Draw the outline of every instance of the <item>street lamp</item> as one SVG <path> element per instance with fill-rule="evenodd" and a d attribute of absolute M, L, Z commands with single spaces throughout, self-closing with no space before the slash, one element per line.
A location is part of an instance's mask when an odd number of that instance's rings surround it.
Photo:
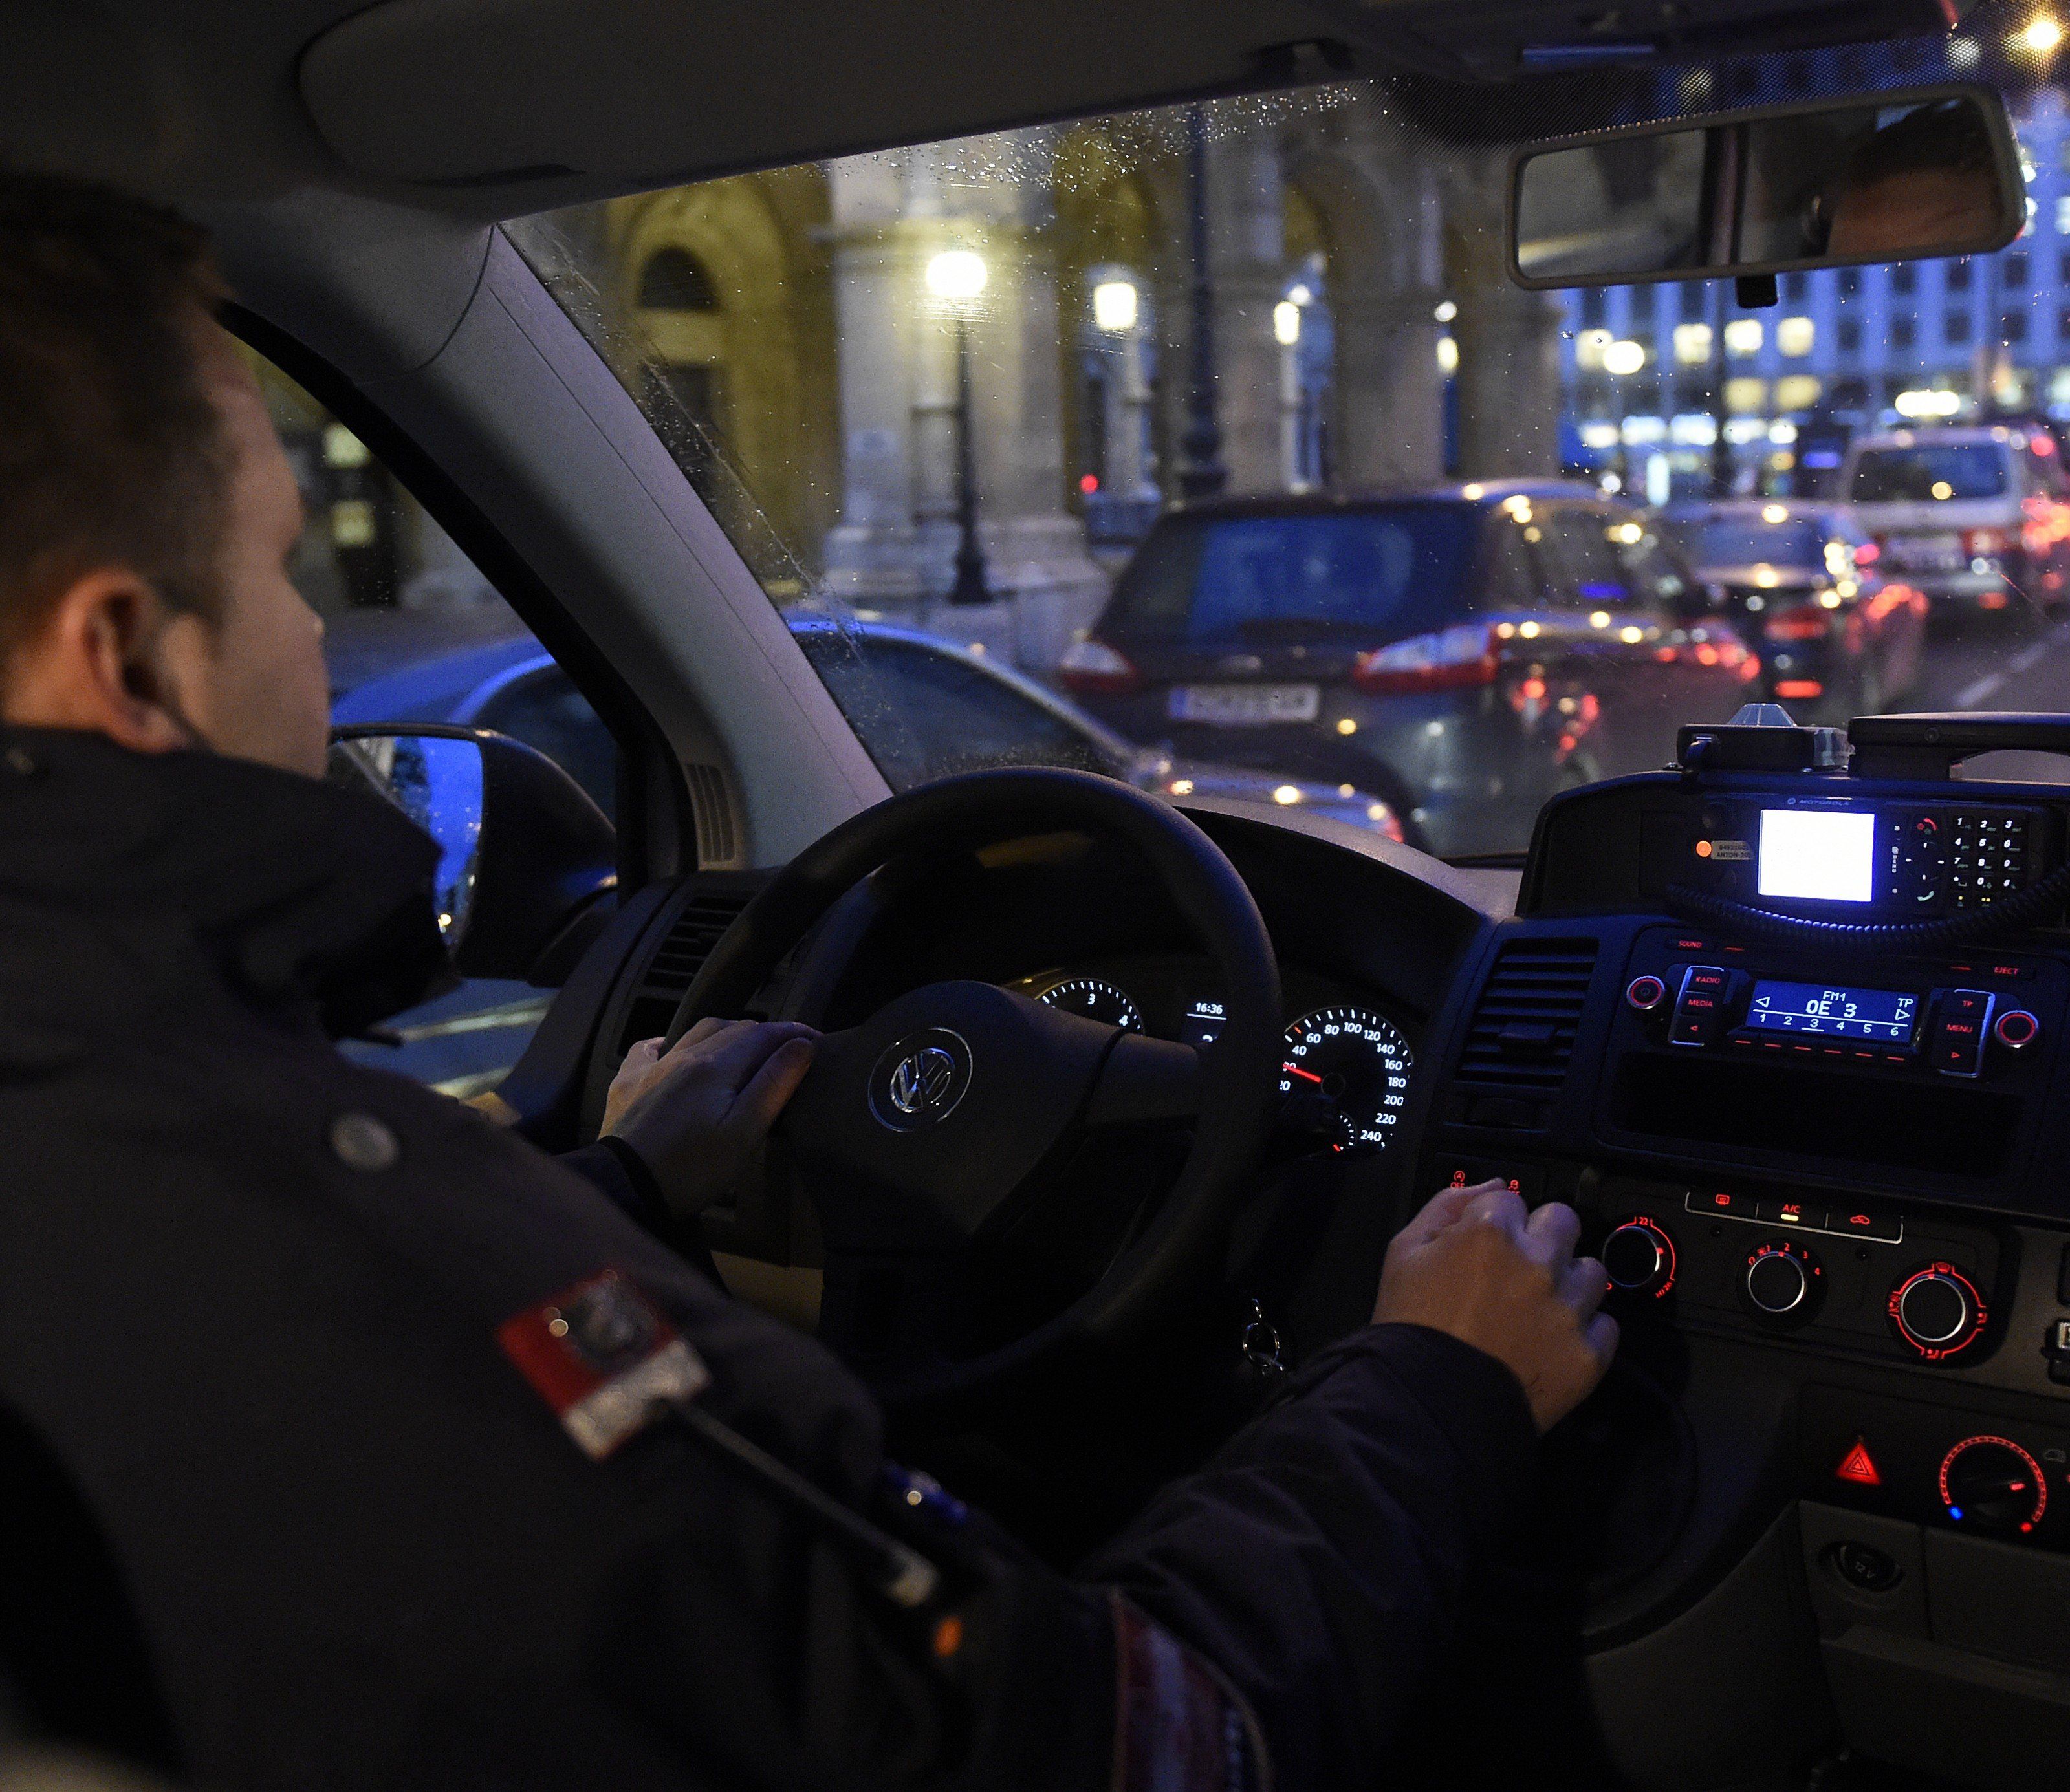
<path fill-rule="evenodd" d="M 988 284 L 988 270 L 981 255 L 969 249 L 947 249 L 935 254 L 927 264 L 924 277 L 928 292 L 954 319 L 955 326 L 956 384 L 955 407 L 957 480 L 956 514 L 959 533 L 953 580 L 946 599 L 951 605 L 978 605 L 989 601 L 988 571 L 978 532 L 976 476 L 972 435 L 972 408 L 968 340 L 968 317 Z"/>
<path fill-rule="evenodd" d="M 1190 335 L 1186 398 L 1187 422 L 1180 437 L 1181 459 L 1177 480 L 1184 496 L 1201 497 L 1217 495 L 1227 484 L 1228 471 L 1221 458 L 1221 436 L 1217 421 L 1214 343 L 1214 295 L 1211 273 L 1207 191 L 1206 120 L 1204 109 L 1197 103 L 1188 108 L 1186 122 L 1191 275 L 1188 288 Z"/>
<path fill-rule="evenodd" d="M 1115 335 L 1125 334 L 1135 328 L 1139 315 L 1139 292 L 1133 282 L 1118 279 L 1102 281 L 1094 287 L 1091 294 L 1094 324 L 1103 333 Z"/>

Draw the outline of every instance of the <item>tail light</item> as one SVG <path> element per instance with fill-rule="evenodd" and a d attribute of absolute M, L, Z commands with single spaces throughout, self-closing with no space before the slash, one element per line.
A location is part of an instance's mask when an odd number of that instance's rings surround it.
<path fill-rule="evenodd" d="M 1109 644 L 1092 637 L 1075 641 L 1063 655 L 1058 668 L 1058 681 L 1068 690 L 1078 694 L 1127 695 L 1140 689 L 1143 680 L 1128 658 Z"/>
<path fill-rule="evenodd" d="M 1459 626 L 1414 637 L 1358 654 L 1350 678 L 1356 688 L 1372 696 L 1411 695 L 1486 686 L 1494 682 L 1498 669 L 1495 631 L 1485 623 Z"/>
<path fill-rule="evenodd" d="M 1777 697 L 1782 700 L 1814 700 L 1822 696 L 1825 692 L 1822 682 L 1814 680 L 1782 680 L 1775 684 L 1774 692 Z"/>
<path fill-rule="evenodd" d="M 1857 568 L 1865 568 L 1873 565 L 1880 557 L 1882 551 L 1880 545 L 1873 540 L 1857 544 L 1853 549 L 1853 558 Z"/>
<path fill-rule="evenodd" d="M 1995 528 L 1980 528 L 1962 531 L 1963 551 L 1970 557 L 1986 557 L 2003 553 L 2010 545 L 2010 537 L 2007 531 Z"/>
<path fill-rule="evenodd" d="M 1810 641 L 1826 638 L 1833 613 L 1815 603 L 1801 603 L 1778 610 L 1765 620 L 1762 632 L 1768 639 L 1777 641 Z"/>

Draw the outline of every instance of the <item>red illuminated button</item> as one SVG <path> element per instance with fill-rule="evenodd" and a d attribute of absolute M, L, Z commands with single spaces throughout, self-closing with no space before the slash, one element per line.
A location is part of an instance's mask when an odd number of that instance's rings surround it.
<path fill-rule="evenodd" d="M 1862 1486 L 1877 1487 L 1882 1485 L 1882 1479 L 1867 1448 L 1864 1438 L 1859 1435 L 1834 1472 L 1835 1478 Z"/>
<path fill-rule="evenodd" d="M 1751 1195 L 1722 1190 L 1690 1190 L 1685 1199 L 1685 1210 L 1692 1213 L 1708 1213 L 1718 1216 L 1752 1220 L 1756 1215 L 1756 1202 Z"/>
<path fill-rule="evenodd" d="M 1757 1203 L 1755 1217 L 1762 1222 L 1816 1230 L 1823 1229 L 1827 1223 L 1827 1211 L 1820 1206 L 1797 1200 L 1764 1199 Z"/>
<path fill-rule="evenodd" d="M 2034 1043 L 2039 1035 L 2040 1027 L 2038 1018 L 2029 1011 L 2015 1009 L 2007 1010 L 1998 1016 L 1993 1029 L 1994 1036 L 2001 1044 L 2012 1050 L 2019 1051 Z"/>
<path fill-rule="evenodd" d="M 1667 993 L 1666 985 L 1659 977 L 1647 974 L 1634 978 L 1625 992 L 1626 1001 L 1634 1009 L 1643 1013 L 1655 1010 L 1665 999 Z"/>
<path fill-rule="evenodd" d="M 1895 1217 L 1836 1208 L 1829 1214 L 1828 1229 L 1878 1242 L 1899 1243 L 1903 1236 L 1903 1221 Z"/>

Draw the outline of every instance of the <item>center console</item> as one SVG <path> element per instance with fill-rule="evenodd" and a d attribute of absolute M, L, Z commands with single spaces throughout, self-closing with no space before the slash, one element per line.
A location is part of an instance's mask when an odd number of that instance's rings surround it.
<path fill-rule="evenodd" d="M 2070 1733 L 2070 1237 L 2069 786 L 1961 784 L 1949 772 L 1968 741 L 2004 745 L 1987 718 L 1880 719 L 1852 756 L 1806 753 L 1799 764 L 1686 752 L 1680 769 L 1580 790 L 1548 805 L 1532 844 L 1515 920 L 1495 930 L 1442 1065 L 1420 1180 L 1458 1184 L 1499 1176 L 1528 1199 L 1571 1201 L 1604 1267 L 1630 1370 L 1661 1386 L 1690 1420 L 1698 1484 L 1716 1487 L 1712 1547 L 1751 1510 L 1790 1512 L 1843 1731 L 1903 1725 L 1923 1698 L 1991 1721 L 2001 1738 Z M 1661 1549 L 1657 1583 L 1700 1546 L 1688 1537 Z"/>

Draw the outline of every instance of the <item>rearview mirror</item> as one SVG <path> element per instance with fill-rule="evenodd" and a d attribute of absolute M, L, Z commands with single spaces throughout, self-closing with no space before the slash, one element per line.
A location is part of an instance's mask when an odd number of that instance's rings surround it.
<path fill-rule="evenodd" d="M 333 729 L 329 777 L 394 804 L 433 840 L 439 851 L 433 892 L 440 931 L 456 969 L 464 975 L 556 984 L 603 919 L 604 898 L 616 886 L 616 836 L 611 823 L 572 778 L 543 754 L 500 733 L 458 727 L 407 724 Z"/>
<path fill-rule="evenodd" d="M 2004 108 L 1994 92 L 1968 86 L 1920 89 L 1841 103 L 1765 108 L 1591 134 L 1524 152 L 1513 165 L 1509 198 L 1511 274 L 1521 286 L 1539 288 L 1759 275 L 1843 264 L 1988 252 L 2010 243 L 2024 222 L 2024 193 Z"/>

